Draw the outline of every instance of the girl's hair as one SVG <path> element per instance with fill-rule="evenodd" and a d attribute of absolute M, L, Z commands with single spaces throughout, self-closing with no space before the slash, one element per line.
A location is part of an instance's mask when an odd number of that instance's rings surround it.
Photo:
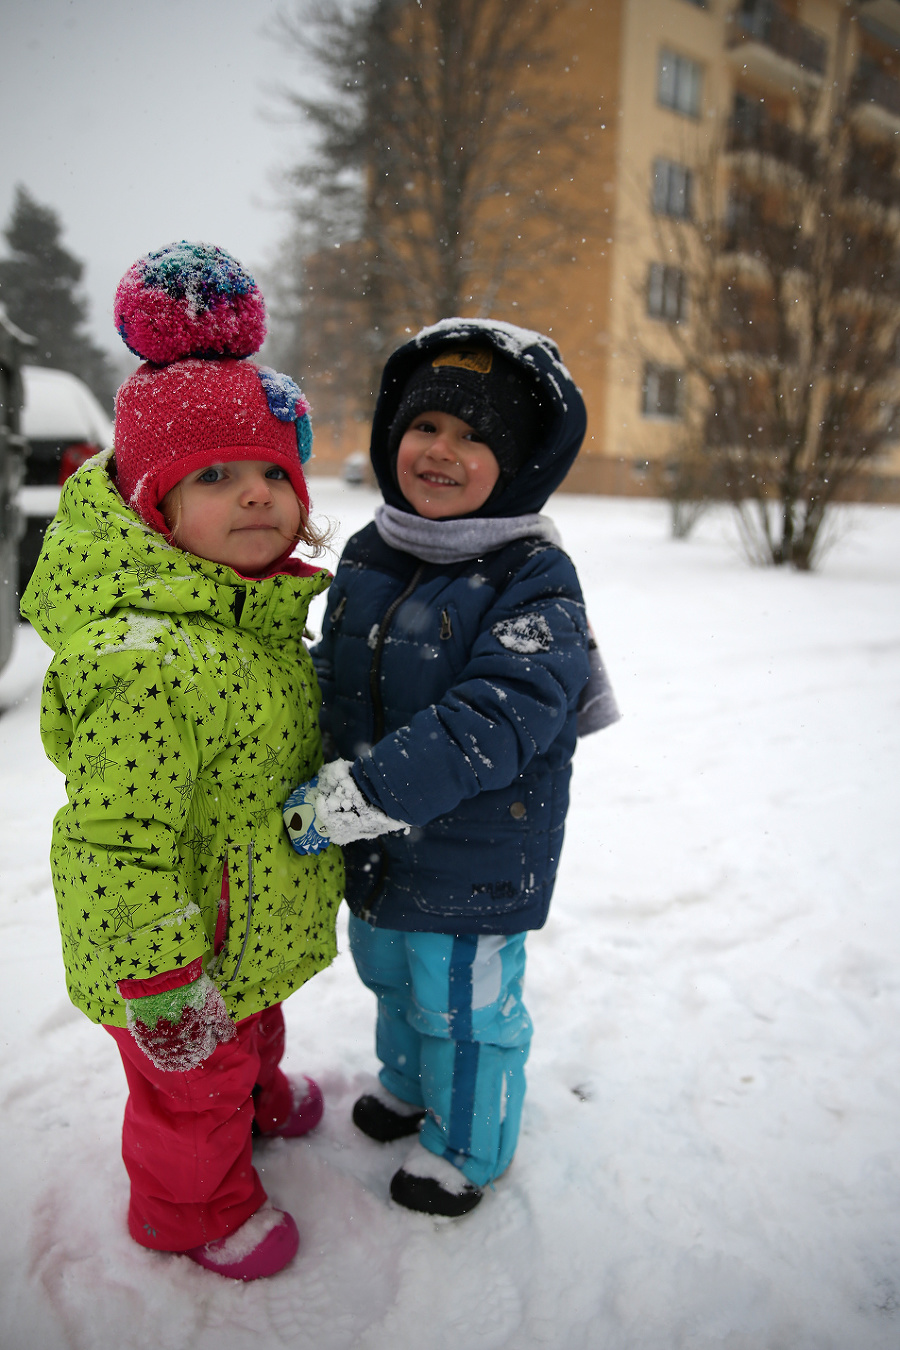
<path fill-rule="evenodd" d="M 335 526 L 334 522 L 329 522 L 324 527 L 313 523 L 304 504 L 297 498 L 301 516 L 300 529 L 293 538 L 293 544 L 304 544 L 309 548 L 313 557 L 319 557 L 326 549 L 334 535 Z M 178 482 L 166 495 L 160 503 L 160 511 L 166 503 L 166 515 L 171 541 L 180 547 L 178 533 L 181 520 L 181 482 Z M 171 515 L 171 523 L 167 520 Z"/>
<path fill-rule="evenodd" d="M 301 515 L 301 526 L 296 539 L 296 543 L 303 543 L 310 549 L 313 557 L 319 557 L 326 549 L 333 537 L 335 528 L 334 521 L 322 526 L 313 523 L 306 509 L 301 501 L 300 505 Z"/>

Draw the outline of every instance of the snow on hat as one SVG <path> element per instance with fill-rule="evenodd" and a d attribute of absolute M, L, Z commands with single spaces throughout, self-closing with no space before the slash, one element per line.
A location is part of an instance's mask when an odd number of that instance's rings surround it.
<path fill-rule="evenodd" d="M 258 350 L 266 334 L 264 302 L 254 280 L 231 255 L 214 246 L 180 241 L 155 251 L 136 261 L 122 279 L 116 292 L 114 313 L 117 329 L 130 350 L 144 362 L 121 386 L 116 396 L 115 455 L 117 482 L 122 495 L 145 521 L 163 533 L 169 533 L 158 507 L 166 493 L 186 475 L 220 461 L 261 460 L 283 466 L 304 509 L 309 511 L 309 497 L 302 466 L 310 457 L 312 440 L 308 404 L 293 380 L 246 359 Z"/>
<path fill-rule="evenodd" d="M 388 452 L 395 459 L 401 438 L 415 417 L 427 411 L 446 412 L 466 422 L 494 453 L 504 479 L 511 479 L 527 460 L 539 440 L 542 421 L 541 407 L 534 383 L 523 368 L 490 345 L 457 344 L 443 348 L 420 365 L 409 378 L 389 430 Z"/>

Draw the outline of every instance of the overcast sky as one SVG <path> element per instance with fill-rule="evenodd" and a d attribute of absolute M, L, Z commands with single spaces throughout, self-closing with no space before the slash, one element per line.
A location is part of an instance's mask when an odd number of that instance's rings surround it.
<path fill-rule="evenodd" d="M 123 350 L 112 324 L 112 302 L 118 279 L 137 257 L 176 238 L 202 239 L 224 246 L 253 271 L 268 262 L 287 224 L 275 182 L 278 169 L 301 151 L 304 136 L 299 125 L 272 122 L 279 109 L 277 88 L 311 77 L 300 57 L 266 35 L 283 0 L 0 0 L 0 224 L 8 221 L 17 182 L 61 216 L 64 245 L 87 265 L 83 285 L 91 306 L 90 326 L 97 339 L 116 356 Z"/>

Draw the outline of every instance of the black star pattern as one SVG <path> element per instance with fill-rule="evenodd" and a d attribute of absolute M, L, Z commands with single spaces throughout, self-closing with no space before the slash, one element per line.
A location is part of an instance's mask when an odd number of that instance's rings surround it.
<path fill-rule="evenodd" d="M 229 847 L 233 905 L 228 954 L 236 965 L 243 937 L 241 906 L 249 878 L 239 870 L 251 841 L 254 851 L 254 899 L 250 939 L 239 978 L 225 994 L 232 1014 L 248 1015 L 287 995 L 334 957 L 334 917 L 342 895 L 340 868 L 327 855 L 301 862 L 291 850 L 280 821 L 284 789 L 309 775 L 317 753 L 315 718 L 318 700 L 301 634 L 310 597 L 324 587 L 324 577 L 268 579 L 248 585 L 241 627 L 234 628 L 229 571 L 188 561 L 124 511 L 103 473 L 84 474 L 84 523 L 51 530 L 35 582 L 32 620 L 56 652 L 42 696 L 42 733 L 51 756 L 67 775 L 69 797 L 51 859 L 71 998 L 92 1018 L 122 1025 L 124 1008 L 114 981 L 178 968 L 205 954 L 219 899 L 223 859 Z M 137 629 L 128 599 L 137 594 L 165 621 L 152 631 Z M 185 918 L 188 902 L 197 905 L 196 918 Z"/>
<path fill-rule="evenodd" d="M 130 706 L 130 700 L 125 696 L 127 691 L 134 682 L 122 676 L 116 676 L 109 687 L 108 700 L 110 702 L 118 701 Z"/>
<path fill-rule="evenodd" d="M 296 897 L 291 898 L 286 896 L 282 892 L 277 905 L 273 907 L 273 913 L 283 919 L 287 916 L 293 916 L 296 912 L 297 901 Z"/>
<path fill-rule="evenodd" d="M 116 933 L 124 927 L 132 929 L 132 916 L 140 909 L 140 905 L 128 905 L 121 896 L 112 910 L 106 911 L 114 922 Z"/>
<path fill-rule="evenodd" d="M 98 543 L 102 542 L 104 543 L 110 539 L 112 534 L 112 528 L 106 519 L 102 519 L 91 533 L 91 538 Z M 108 556 L 109 551 L 105 550 Z"/>
<path fill-rule="evenodd" d="M 108 768 L 112 766 L 114 762 L 109 757 L 105 747 L 94 755 L 86 754 L 85 759 L 90 771 L 90 778 L 98 777 L 103 781 Z"/>
<path fill-rule="evenodd" d="M 138 586 L 142 587 L 146 586 L 148 582 L 155 582 L 159 576 L 159 570 L 157 566 L 137 563 L 133 567 L 126 570 L 134 572 Z"/>
<path fill-rule="evenodd" d="M 200 854 L 209 853 L 212 840 L 212 835 L 203 835 L 199 830 L 195 829 L 193 835 L 185 835 L 183 839 L 183 844 L 192 851 L 197 860 Z"/>

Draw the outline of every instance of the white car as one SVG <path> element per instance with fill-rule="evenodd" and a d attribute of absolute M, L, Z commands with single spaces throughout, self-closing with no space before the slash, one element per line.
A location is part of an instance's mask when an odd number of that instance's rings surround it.
<path fill-rule="evenodd" d="M 20 426 L 29 446 L 25 467 L 24 485 L 19 489 L 17 501 L 25 521 L 25 532 L 20 543 L 19 594 L 23 591 L 37 560 L 44 532 L 56 512 L 62 483 L 88 458 L 113 444 L 113 424 L 94 395 L 82 380 L 66 371 L 27 365 L 22 368 L 25 399 Z"/>

